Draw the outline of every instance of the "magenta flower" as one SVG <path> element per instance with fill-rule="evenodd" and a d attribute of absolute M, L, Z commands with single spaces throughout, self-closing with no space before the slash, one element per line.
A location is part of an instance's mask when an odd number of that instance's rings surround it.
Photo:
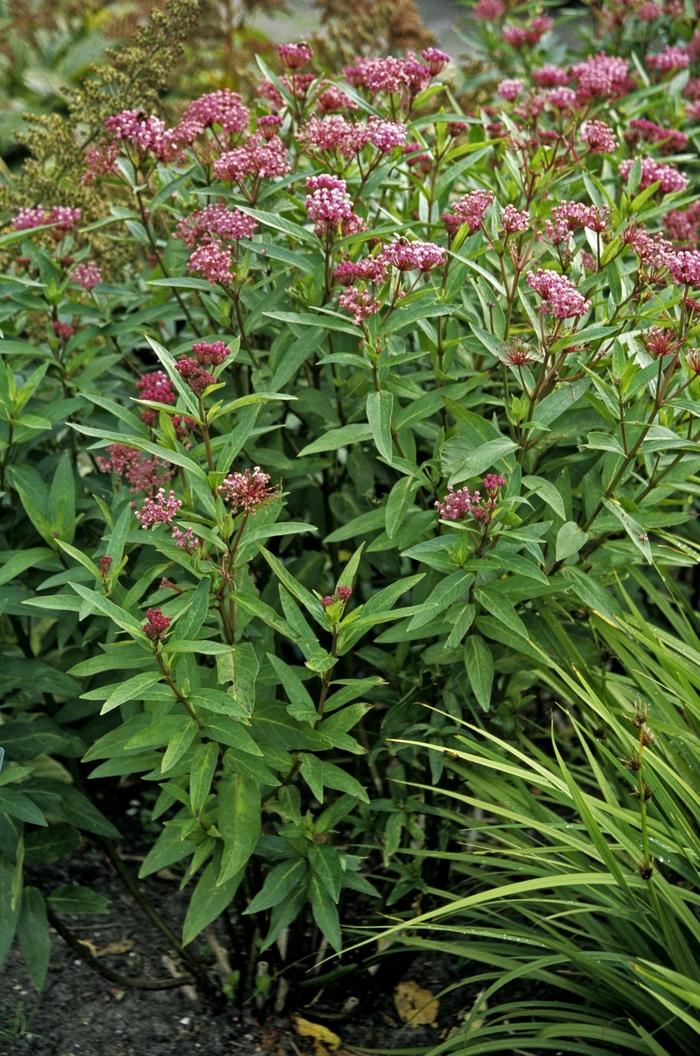
<path fill-rule="evenodd" d="M 269 487 L 270 476 L 256 465 L 252 470 L 248 469 L 242 472 L 236 472 L 227 476 L 219 487 L 219 491 L 223 499 L 229 503 L 233 512 L 243 511 L 247 513 L 254 513 L 261 506 L 275 496 L 275 491 Z"/>
<path fill-rule="evenodd" d="M 618 142 L 612 129 L 605 123 L 599 120 L 589 120 L 582 125 L 580 132 L 581 138 L 590 148 L 593 153 L 611 153 L 618 148 Z"/>
<path fill-rule="evenodd" d="M 293 70 L 298 70 L 308 63 L 312 57 L 312 49 L 307 43 L 289 43 L 278 45 L 278 51 L 281 62 L 287 68 Z"/>
<path fill-rule="evenodd" d="M 213 284 L 232 282 L 236 278 L 232 268 L 233 263 L 230 249 L 223 247 L 215 241 L 208 241 L 199 246 L 189 257 L 187 263 L 188 270 L 200 275 Z"/>
<path fill-rule="evenodd" d="M 171 405 L 176 403 L 176 393 L 166 373 L 160 370 L 142 375 L 135 384 L 140 399 Z M 140 411 L 140 416 L 143 422 L 150 426 L 154 425 L 158 418 L 158 412 L 152 408 L 145 408 Z"/>
<path fill-rule="evenodd" d="M 143 492 L 151 496 L 172 478 L 172 469 L 168 464 L 154 456 L 146 456 L 136 449 L 120 444 L 112 444 L 107 449 L 107 457 L 99 456 L 95 459 L 101 472 L 113 472 L 127 482 L 133 493 Z"/>
<path fill-rule="evenodd" d="M 91 290 L 102 282 L 102 274 L 100 268 L 94 264 L 88 263 L 80 263 L 73 269 L 72 276 L 73 281 L 87 291 Z"/>
<path fill-rule="evenodd" d="M 189 527 L 183 531 L 179 526 L 174 525 L 171 530 L 171 536 L 174 543 L 180 548 L 189 554 L 193 554 L 200 545 L 200 540 Z"/>
<path fill-rule="evenodd" d="M 527 274 L 527 283 L 542 299 L 541 311 L 551 314 L 556 318 L 561 319 L 585 315 L 590 308 L 590 302 L 579 293 L 568 278 L 554 271 L 542 269 Z"/>
<path fill-rule="evenodd" d="M 650 157 L 642 157 L 641 162 L 641 170 L 640 189 L 644 189 L 657 182 L 660 184 L 659 189 L 664 194 L 685 190 L 688 184 L 688 179 L 673 165 L 661 163 Z M 620 163 L 619 170 L 621 177 L 626 180 L 631 172 L 633 160 L 626 160 Z"/>
<path fill-rule="evenodd" d="M 497 474 L 487 474 L 482 481 L 486 496 L 479 491 L 471 492 L 467 486 L 456 491 L 450 485 L 442 502 L 438 501 L 434 504 L 441 519 L 445 520 L 460 521 L 468 517 L 482 523 L 485 529 L 490 522 L 499 500 L 500 493 L 506 482 L 505 478 Z"/>
<path fill-rule="evenodd" d="M 329 174 L 322 174 L 307 178 L 306 185 L 310 192 L 305 199 L 307 215 L 314 223 L 315 232 L 320 236 L 337 233 L 343 229 L 343 225 L 354 217 L 352 197 L 349 195 L 345 181 Z"/>
<path fill-rule="evenodd" d="M 197 363 L 203 365 L 219 366 L 230 356 L 231 350 L 227 344 L 222 341 L 208 342 L 201 341 L 193 343 L 193 351 L 195 352 Z"/>
<path fill-rule="evenodd" d="M 571 67 L 571 74 L 577 82 L 577 96 L 581 103 L 602 99 L 616 99 L 625 95 L 634 88 L 634 82 L 630 75 L 628 62 L 620 57 L 599 53 Z"/>
<path fill-rule="evenodd" d="M 451 59 L 447 53 L 436 47 L 429 47 L 421 50 L 421 57 L 426 65 L 430 73 L 433 77 L 438 75 L 449 63 Z"/>
<path fill-rule="evenodd" d="M 541 67 L 533 72 L 532 77 L 535 84 L 541 88 L 548 88 L 561 87 L 569 83 L 570 78 L 570 74 L 560 66 L 548 64 Z"/>
<path fill-rule="evenodd" d="M 176 497 L 175 492 L 171 490 L 166 494 L 162 486 L 153 497 L 147 497 L 142 508 L 134 513 L 141 527 L 145 529 L 152 528 L 159 524 L 170 524 L 182 506 L 182 502 Z"/>
<path fill-rule="evenodd" d="M 146 610 L 146 621 L 142 627 L 144 632 L 154 643 L 162 641 L 171 623 L 171 619 L 164 615 L 161 609 L 157 608 L 150 608 Z"/>
<path fill-rule="evenodd" d="M 519 233 L 528 230 L 530 226 L 530 216 L 528 211 L 519 211 L 511 204 L 507 204 L 503 210 L 501 216 L 501 225 L 504 231 L 508 234 Z"/>
<path fill-rule="evenodd" d="M 478 189 L 465 195 L 452 206 L 451 212 L 445 213 L 441 218 L 444 225 L 449 234 L 454 235 L 464 223 L 471 233 L 478 230 L 482 223 L 486 212 L 494 200 L 493 192 Z"/>
<path fill-rule="evenodd" d="M 217 125 L 229 134 L 237 134 L 247 130 L 249 121 L 249 112 L 239 94 L 228 89 L 221 89 L 201 96 L 190 102 L 177 128 L 178 138 L 183 142 L 192 143 L 195 137 L 207 128 Z"/>
<path fill-rule="evenodd" d="M 336 85 L 330 84 L 317 99 L 317 108 L 322 115 L 345 110 L 351 111 L 357 109 L 357 104 L 349 95 Z"/>
<path fill-rule="evenodd" d="M 509 101 L 513 101 L 521 94 L 524 89 L 524 83 L 519 79 L 512 78 L 503 80 L 497 85 L 497 94 Z"/>
<path fill-rule="evenodd" d="M 364 319 L 376 314 L 381 306 L 379 301 L 367 290 L 360 289 L 354 286 L 349 286 L 338 298 L 338 304 L 352 315 L 355 323 L 359 326 Z"/>
<path fill-rule="evenodd" d="M 175 234 L 191 247 L 204 238 L 211 239 L 216 237 L 229 241 L 234 241 L 254 236 L 259 223 L 253 218 L 240 210 L 231 210 L 221 203 L 217 203 L 196 211 L 178 223 Z"/>
<path fill-rule="evenodd" d="M 194 394 L 198 396 L 202 394 L 207 387 L 217 382 L 215 376 L 208 371 L 196 360 L 190 357 L 183 357 L 175 365 L 177 371 L 190 388 Z"/>
<path fill-rule="evenodd" d="M 646 62 L 647 68 L 656 70 L 661 73 L 687 68 L 690 63 L 690 57 L 687 48 L 680 46 L 667 45 L 661 52 L 646 57 Z"/>
<path fill-rule="evenodd" d="M 676 283 L 700 288 L 700 250 L 679 250 L 668 255 L 666 262 L 670 273 Z"/>
<path fill-rule="evenodd" d="M 688 136 L 679 130 L 663 127 L 652 121 L 642 118 L 635 118 L 629 122 L 629 131 L 625 134 L 625 138 L 630 145 L 635 145 L 639 140 L 659 144 L 663 153 L 671 154 L 685 149 L 688 144 Z"/>
<path fill-rule="evenodd" d="M 546 237 L 556 243 L 564 242 L 572 232 L 585 228 L 598 232 L 603 231 L 609 218 L 609 209 L 605 207 L 588 206 L 578 202 L 566 201 L 554 207 L 546 226 Z"/>
<path fill-rule="evenodd" d="M 382 250 L 382 259 L 400 271 L 420 270 L 422 272 L 427 272 L 437 267 L 443 266 L 445 262 L 445 250 L 431 242 L 409 242 L 399 238 Z"/>
<path fill-rule="evenodd" d="M 285 146 L 277 135 L 267 139 L 259 133 L 255 133 L 247 138 L 243 145 L 221 155 L 214 163 L 214 173 L 217 178 L 239 183 L 248 177 L 261 178 L 274 178 L 286 175 L 291 169 Z"/>

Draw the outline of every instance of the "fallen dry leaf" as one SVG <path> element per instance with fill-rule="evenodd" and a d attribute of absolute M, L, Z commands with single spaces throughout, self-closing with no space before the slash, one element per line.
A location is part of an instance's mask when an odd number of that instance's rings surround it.
<path fill-rule="evenodd" d="M 409 1027 L 430 1026 L 435 1026 L 438 1013 L 439 1003 L 430 990 L 422 988 L 414 981 L 405 981 L 398 984 L 394 992 L 394 1005 L 399 1016 Z"/>
<path fill-rule="evenodd" d="M 102 947 L 97 947 L 94 943 L 89 940 L 84 939 L 80 941 L 89 951 L 94 958 L 97 958 L 109 955 L 120 954 L 129 952 L 134 947 L 134 941 L 129 939 L 115 941 Z"/>
<path fill-rule="evenodd" d="M 316 1056 L 326 1056 L 327 1053 L 339 1050 L 341 1045 L 341 1038 L 325 1026 L 307 1020 L 297 1015 L 293 1020 L 296 1033 L 301 1037 L 308 1037 L 313 1039 Z"/>

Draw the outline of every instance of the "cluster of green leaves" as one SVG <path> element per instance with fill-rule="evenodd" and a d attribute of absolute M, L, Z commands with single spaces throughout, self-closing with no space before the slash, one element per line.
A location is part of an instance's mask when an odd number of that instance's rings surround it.
<path fill-rule="evenodd" d="M 613 670 L 583 668 L 571 628 L 550 626 L 558 641 L 557 659 L 538 672 L 558 704 L 550 726 L 526 722 L 516 743 L 467 722 L 445 753 L 442 800 L 433 807 L 442 824 L 455 827 L 461 845 L 451 853 L 451 890 L 430 889 L 440 906 L 391 930 L 401 943 L 415 950 L 448 952 L 463 961 L 464 1023 L 435 1053 L 544 1052 L 554 1048 L 594 1055 L 632 1051 L 658 1056 L 694 1050 L 700 1030 L 698 979 L 700 974 L 697 876 L 700 851 L 696 822 L 700 805 L 696 776 L 699 759 L 700 641 L 687 616 L 682 597 L 656 588 L 646 573 L 635 571 L 632 583 L 659 601 L 668 620 L 668 630 L 652 629 L 626 589 L 620 588 L 621 612 L 613 618 L 595 617 L 594 626 L 615 662 Z"/>
<path fill-rule="evenodd" d="M 642 662 L 625 655 L 625 679 L 606 674 L 611 657 L 653 620 L 680 657 L 695 646 L 691 614 L 678 616 L 668 596 L 688 593 L 699 544 L 691 505 L 697 495 L 698 377 L 690 351 L 700 327 L 685 289 L 645 268 L 623 237 L 632 220 L 656 231 L 669 209 L 689 206 L 693 192 L 663 196 L 639 187 L 639 164 L 622 182 L 616 157 L 580 156 L 533 139 L 523 149 L 514 115 L 503 115 L 505 134 L 492 138 L 488 114 L 464 115 L 442 82 L 409 99 L 372 97 L 343 83 L 359 118 L 401 118 L 432 166 L 427 177 L 403 153 L 319 156 L 296 135 L 324 84 L 301 99 L 264 66 L 281 99 L 290 175 L 251 187 L 213 181 L 207 150 L 219 150 L 213 137 L 169 164 L 126 149 L 100 189 L 112 206 L 95 224 L 130 266 L 85 293 L 72 278 L 91 231 L 15 231 L 2 237 L 15 262 L 0 279 L 0 309 L 3 664 L 9 673 L 0 736 L 7 753 L 0 822 L 3 955 L 16 932 L 40 985 L 48 951 L 45 903 L 60 897 L 33 884 L 33 865 L 69 854 L 83 838 L 118 835 L 84 795 L 91 782 L 138 781 L 158 832 L 140 870 L 143 878 L 168 866 L 191 891 L 181 942 L 186 946 L 223 913 L 250 931 L 250 955 L 283 974 L 287 964 L 343 945 L 342 925 L 409 905 L 417 890 L 440 898 L 448 861 L 489 890 L 508 857 L 451 854 L 455 818 L 436 808 L 434 787 L 445 771 L 453 782 L 477 779 L 445 759 L 464 717 L 484 730 L 469 745 L 490 776 L 475 792 L 476 810 L 498 802 L 503 774 L 513 779 L 503 840 L 528 861 L 537 818 L 557 840 L 526 880 L 535 892 L 556 869 L 590 901 L 600 889 L 626 907 L 652 889 L 638 868 L 661 851 L 635 851 L 641 815 L 617 804 L 625 787 L 614 749 L 592 750 L 590 732 L 598 722 L 627 750 L 622 693 Z M 441 243 L 445 266 L 423 273 L 390 271 L 371 317 L 356 323 L 337 305 L 334 268 L 398 237 Z M 188 249 L 174 233 L 179 220 L 214 200 L 245 212 L 259 224 L 255 235 L 234 245 L 235 279 L 217 284 L 187 272 Z M 176 524 L 198 538 L 197 547 L 178 547 L 164 524 L 144 531 L 133 514 L 145 495 L 103 471 L 112 445 L 131 450 L 180 501 Z M 345 181 L 365 228 L 352 234 L 317 233 L 304 208 L 305 178 L 329 169 Z M 566 271 L 592 305 L 584 320 L 546 318 L 524 275 L 537 267 Z M 634 91 L 597 111 L 621 135 L 631 114 L 670 119 L 688 72 L 662 94 L 642 72 Z M 545 238 L 551 208 L 564 199 L 610 209 L 603 237 L 578 231 L 562 251 Z M 476 488 L 489 471 L 505 478 L 486 519 L 440 520 L 435 507 L 450 486 Z M 203 392 L 192 391 L 176 367 L 200 340 L 226 342 L 230 354 Z M 459 195 L 486 187 L 496 196 L 481 227 L 446 238 L 439 219 Z M 255 512 L 227 504 L 220 489 L 228 473 L 263 466 L 274 486 Z M 563 756 L 530 733 L 546 716 L 553 694 L 579 707 Z M 160 369 L 173 402 L 137 400 L 136 378 Z M 674 335 L 674 355 L 653 360 L 641 335 L 660 322 Z M 683 845 L 687 821 L 671 807 L 684 801 L 674 785 L 666 809 L 670 852 Z M 504 975 L 527 973 L 519 937 L 490 962 Z M 688 945 L 688 907 L 677 883 L 668 935 Z M 509 241 L 500 223 L 505 204 L 530 211 L 529 229 Z M 160 609 L 169 622 L 161 635 L 146 634 L 146 609 Z M 627 617 L 621 582 L 634 597 L 636 625 Z M 594 872 L 592 860 L 611 881 L 571 880 Z M 598 707 L 599 681 L 616 706 Z M 240 980 L 256 979 L 254 966 L 239 964 Z M 649 667 L 643 691 L 653 697 L 655 673 Z M 643 959 L 664 963 L 651 946 Z M 401 848 L 431 848 L 408 858 Z M 675 691 L 692 679 L 685 667 Z"/>

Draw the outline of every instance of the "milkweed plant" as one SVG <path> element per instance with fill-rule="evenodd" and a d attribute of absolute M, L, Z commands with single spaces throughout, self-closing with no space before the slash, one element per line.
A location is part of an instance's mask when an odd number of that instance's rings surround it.
<path fill-rule="evenodd" d="M 339 72 L 318 71 L 307 43 L 283 44 L 247 99 L 224 87 L 184 103 L 173 119 L 136 108 L 113 113 L 82 146 L 82 185 L 99 187 L 104 215 L 86 218 L 57 166 L 54 197 L 6 212 L 2 237 L 0 484 L 2 488 L 3 770 L 0 776 L 0 959 L 16 937 L 37 988 L 46 978 L 50 923 L 69 933 L 66 914 L 105 908 L 96 892 L 44 883 L 44 867 L 91 841 L 118 858 L 122 823 L 109 792 L 125 785 L 145 803 L 143 879 L 168 867 L 187 891 L 188 907 L 176 946 L 194 965 L 205 928 L 221 917 L 240 939 L 232 985 L 239 997 L 351 943 L 359 926 L 405 912 L 440 883 L 455 832 L 434 806 L 446 752 L 463 720 L 512 746 L 535 724 L 548 736 L 562 671 L 604 673 L 614 661 L 602 627 L 617 621 L 627 595 L 648 623 L 667 626 L 666 591 L 690 599 L 699 543 L 696 523 L 700 374 L 700 204 L 696 178 L 700 104 L 700 43 L 694 3 L 604 2 L 590 25 L 563 33 L 537 5 L 480 0 L 471 14 L 486 59 L 476 85 L 443 50 L 361 59 Z M 632 869 L 642 882 L 654 853 L 641 845 Z M 405 847 L 441 852 L 406 859 Z M 597 722 L 578 701 L 581 724 Z"/>

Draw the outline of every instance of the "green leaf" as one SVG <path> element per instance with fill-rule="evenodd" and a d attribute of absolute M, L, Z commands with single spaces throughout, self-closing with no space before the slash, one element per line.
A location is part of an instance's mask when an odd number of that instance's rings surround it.
<path fill-rule="evenodd" d="M 245 910 L 243 915 L 249 915 L 264 911 L 280 904 L 295 890 L 304 879 L 307 869 L 305 860 L 301 858 L 294 858 L 279 863 L 272 868 L 267 875 L 261 889 L 254 897 Z"/>
<path fill-rule="evenodd" d="M 51 952 L 51 941 L 44 898 L 36 887 L 25 887 L 22 893 L 20 912 L 17 927 L 17 939 L 33 985 L 37 991 L 41 991 L 44 985 Z"/>
<path fill-rule="evenodd" d="M 494 466 L 518 447 L 516 443 L 504 437 L 494 439 L 487 441 L 468 453 L 464 453 L 464 438 L 459 436 L 443 444 L 441 455 L 441 466 L 443 474 L 449 477 L 449 484 L 452 485 L 479 475 Z"/>
<path fill-rule="evenodd" d="M 604 505 L 618 520 L 635 546 L 642 554 L 649 564 L 653 563 L 651 547 L 647 533 L 624 508 L 616 499 L 604 499 Z"/>
<path fill-rule="evenodd" d="M 78 885 L 64 884 L 55 888 L 48 896 L 48 903 L 56 913 L 71 914 L 106 914 L 109 909 L 109 898 L 89 888 Z"/>
<path fill-rule="evenodd" d="M 342 947 L 342 939 L 338 913 L 334 903 L 318 876 L 312 873 L 309 882 L 309 895 L 314 920 L 332 948 L 338 953 Z"/>
<path fill-rule="evenodd" d="M 315 705 L 308 691 L 296 671 L 275 655 L 268 652 L 268 658 L 278 676 L 290 703 L 287 708 L 289 715 L 301 722 L 309 722 L 313 724 L 318 717 Z"/>
<path fill-rule="evenodd" d="M 579 551 L 587 541 L 588 537 L 586 533 L 573 521 L 566 521 L 559 529 L 556 539 L 556 561 L 562 561 L 578 553 Z"/>
<path fill-rule="evenodd" d="M 389 539 L 394 539 L 400 529 L 404 525 L 407 513 L 413 505 L 413 498 L 420 485 L 420 481 L 410 477 L 402 477 L 393 487 L 387 499 L 384 518 L 384 525 L 386 533 Z"/>
<path fill-rule="evenodd" d="M 562 520 L 566 520 L 566 512 L 563 500 L 558 490 L 554 484 L 541 476 L 530 475 L 522 477 L 522 484 L 529 491 L 535 493 L 537 497 L 543 500 Z"/>
<path fill-rule="evenodd" d="M 72 460 L 69 453 L 65 452 L 59 461 L 55 471 L 49 494 L 47 509 L 54 535 L 66 542 L 72 542 L 75 524 L 75 484 Z"/>
<path fill-rule="evenodd" d="M 187 945 L 220 916 L 233 900 L 244 875 L 243 869 L 223 883 L 217 883 L 217 877 L 220 867 L 220 862 L 216 857 L 207 866 L 198 881 L 191 896 L 183 926 L 182 938 L 183 946 Z"/>
<path fill-rule="evenodd" d="M 494 673 L 493 660 L 491 650 L 482 638 L 478 635 L 470 635 L 465 642 L 464 653 L 464 665 L 471 688 L 480 707 L 486 712 L 490 710 L 492 688 Z"/>
<path fill-rule="evenodd" d="M 392 394 L 384 390 L 379 392 L 373 391 L 368 394 L 366 404 L 367 417 L 376 448 L 382 457 L 391 463 L 393 455 L 393 446 L 391 426 L 394 402 L 394 398 Z"/>
<path fill-rule="evenodd" d="M 163 676 L 159 670 L 155 672 L 143 672 L 129 678 L 124 681 L 100 687 L 81 695 L 81 699 L 100 699 L 107 693 L 105 701 L 99 714 L 104 714 L 128 702 L 142 700 L 144 691 L 161 681 Z"/>
<path fill-rule="evenodd" d="M 183 716 L 180 727 L 174 735 L 169 739 L 166 751 L 161 761 L 161 774 L 164 774 L 179 762 L 190 748 L 197 734 L 198 726 L 194 720 Z"/>
<path fill-rule="evenodd" d="M 42 812 L 30 798 L 22 792 L 16 790 L 11 787 L 0 788 L 0 813 L 4 813 L 26 823 L 46 827 L 47 823 Z"/>
<path fill-rule="evenodd" d="M 192 755 L 190 763 L 190 804 L 193 814 L 199 814 L 206 802 L 219 758 L 219 746 L 210 740 L 205 744 L 198 744 Z"/>
<path fill-rule="evenodd" d="M 327 451 L 337 451 L 339 447 L 350 446 L 373 438 L 373 431 L 370 424 L 358 423 L 331 430 L 304 447 L 299 453 L 297 457 L 304 457 L 309 455 Z"/>
<path fill-rule="evenodd" d="M 259 786 L 237 774 L 231 778 L 220 782 L 217 793 L 217 826 L 224 840 L 224 847 L 217 885 L 225 884 L 243 869 L 253 852 L 261 833 L 261 795 Z"/>
<path fill-rule="evenodd" d="M 525 639 L 529 637 L 526 627 L 512 605 L 502 598 L 502 594 L 497 585 L 487 587 L 476 587 L 475 596 L 480 605 L 513 633 Z"/>
<path fill-rule="evenodd" d="M 256 682 L 259 670 L 259 661 L 252 643 L 242 642 L 229 647 L 225 652 L 216 656 L 217 678 L 220 684 L 229 683 L 228 693 L 235 702 L 237 715 L 247 719 L 253 714 L 256 695 Z"/>

